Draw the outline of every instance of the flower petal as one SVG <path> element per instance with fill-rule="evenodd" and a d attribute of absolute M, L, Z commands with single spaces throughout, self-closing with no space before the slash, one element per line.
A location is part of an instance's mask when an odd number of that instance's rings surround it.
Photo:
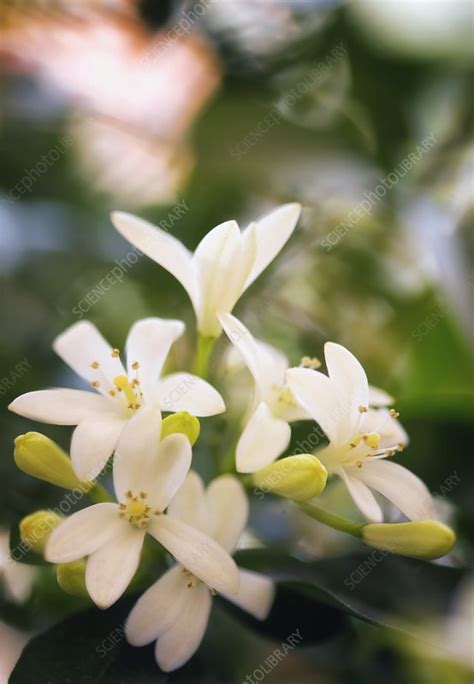
<path fill-rule="evenodd" d="M 90 391 L 64 388 L 56 388 L 45 390 L 29 392 L 18 397 L 7 407 L 13 412 L 30 419 L 56 425 L 76 425 L 84 419 L 105 412 L 110 412 L 112 408 L 112 403 L 102 396 Z"/>
<path fill-rule="evenodd" d="M 23 603 L 27 600 L 31 593 L 34 581 L 38 570 L 33 566 L 18 562 L 8 560 L 3 568 L 5 588 L 7 596 L 11 597 L 16 603 Z"/>
<path fill-rule="evenodd" d="M 245 283 L 245 290 L 256 279 L 278 254 L 291 236 L 296 226 L 301 210 L 301 206 L 296 203 L 283 205 L 271 212 L 258 221 L 255 225 L 256 243 L 256 254 L 252 268 Z M 244 237 L 247 238 L 248 228 L 244 232 Z"/>
<path fill-rule="evenodd" d="M 200 531 L 168 515 L 163 515 L 154 519 L 148 528 L 149 533 L 157 539 L 184 567 L 210 587 L 222 592 L 237 593 L 239 586 L 239 576 L 237 567 L 233 560 L 225 550 L 211 538 Z"/>
<path fill-rule="evenodd" d="M 228 552 L 232 553 L 235 549 L 247 523 L 249 509 L 248 500 L 244 488 L 238 479 L 231 475 L 223 475 L 213 480 L 207 488 L 206 495 L 213 527 L 212 537 Z"/>
<path fill-rule="evenodd" d="M 182 485 L 190 468 L 192 459 L 192 451 L 190 443 L 186 436 L 176 433 L 168 436 L 160 442 L 158 452 L 148 483 L 144 484 L 150 492 L 150 499 L 153 507 L 161 511 L 165 510 Z"/>
<path fill-rule="evenodd" d="M 149 400 L 161 374 L 162 368 L 172 344 L 184 333 L 185 327 L 184 322 L 177 320 L 169 320 L 157 318 L 146 318 L 135 323 L 130 330 L 127 340 L 126 347 L 128 377 L 132 378 L 136 376 L 140 382 L 140 388 L 145 396 L 145 401 Z M 134 363 L 139 363 L 139 369 L 133 369 Z"/>
<path fill-rule="evenodd" d="M 236 454 L 236 465 L 238 472 L 247 473 L 255 472 L 272 463 L 288 446 L 291 435 L 291 430 L 288 424 L 279 418 L 275 418 L 266 404 L 262 401 L 253 413 L 242 434 L 237 445 Z"/>
<path fill-rule="evenodd" d="M 168 515 L 178 519 L 187 524 L 194 527 L 207 534 L 211 534 L 211 520 L 208 508 L 208 504 L 202 479 L 195 471 L 189 471 L 183 484 L 171 502 L 168 509 Z"/>
<path fill-rule="evenodd" d="M 355 468 L 346 469 L 341 467 L 336 471 L 344 482 L 356 506 L 367 519 L 373 522 L 383 522 L 383 514 L 381 509 L 373 494 L 364 482 L 360 478 L 353 476 Z"/>
<path fill-rule="evenodd" d="M 81 321 L 74 324 L 56 338 L 53 343 L 53 349 L 80 377 L 89 382 L 98 381 L 100 384 L 97 389 L 104 394 L 115 388 L 113 382 L 115 376 L 126 374 L 119 357 L 112 355 L 112 348 L 93 324 L 88 321 Z M 98 369 L 91 367 L 95 361 L 100 365 Z"/>
<path fill-rule="evenodd" d="M 145 535 L 145 531 L 134 528 L 131 524 L 127 524 L 122 527 L 119 534 L 115 536 L 104 545 L 91 554 L 87 562 L 85 580 L 88 593 L 97 606 L 104 609 L 112 605 L 125 591 L 132 579 L 139 565 L 141 551 Z"/>
<path fill-rule="evenodd" d="M 254 379 L 257 387 L 259 400 L 268 399 L 273 385 L 283 385 L 285 378 L 285 372 L 288 366 L 287 358 L 271 346 L 257 340 L 252 335 L 239 319 L 229 313 L 219 313 L 218 318 L 223 328 L 233 345 L 238 349 Z"/>
<path fill-rule="evenodd" d="M 189 593 L 187 586 L 188 578 L 184 575 L 182 566 L 174 565 L 138 599 L 127 620 L 126 627 L 126 638 L 132 646 L 143 646 L 154 641 L 173 626 L 181 612 L 186 606 Z"/>
<path fill-rule="evenodd" d="M 201 583 L 189 589 L 186 606 L 173 626 L 158 639 L 155 649 L 155 657 L 161 669 L 167 673 L 180 667 L 189 660 L 199 647 L 207 627 L 212 601 L 209 589 Z"/>
<path fill-rule="evenodd" d="M 224 311 L 231 311 L 242 292 L 244 284 L 250 272 L 255 256 L 255 242 L 253 230 L 250 232 L 248 240 L 244 241 L 236 221 L 228 221 L 215 227 L 203 238 L 196 249 L 193 259 L 196 269 L 199 286 L 199 301 L 198 328 L 203 335 L 216 336 L 220 335 L 220 326 L 216 316 L 217 312 Z"/>
<path fill-rule="evenodd" d="M 275 593 L 275 586 L 273 581 L 269 578 L 261 574 L 247 570 L 239 569 L 240 575 L 240 588 L 238 594 L 230 595 L 224 594 L 225 598 L 260 620 L 264 620 L 268 617 L 273 601 Z"/>
<path fill-rule="evenodd" d="M 287 371 L 287 382 L 294 396 L 307 412 L 322 428 L 331 442 L 337 443 L 339 438 L 340 422 L 343 412 L 339 396 L 335 386 L 327 376 L 318 371 L 305 368 L 292 368 Z"/>
<path fill-rule="evenodd" d="M 435 518 L 435 514 L 433 500 L 429 491 L 426 486 L 419 478 L 406 468 L 396 463 L 385 460 L 377 460 L 365 464 L 360 470 L 358 476 L 365 484 L 379 492 L 395 505 L 405 515 L 412 520 L 423 520 Z"/>
<path fill-rule="evenodd" d="M 214 387 L 204 380 L 195 375 L 188 373 L 173 373 L 159 381 L 156 392 L 160 402 L 160 406 L 163 411 L 170 412 L 186 411 L 197 417 L 205 417 L 219 414 L 225 411 L 225 404 L 222 397 Z"/>
<path fill-rule="evenodd" d="M 390 406 L 394 405 L 394 398 L 383 390 L 370 385 L 369 388 L 369 406 L 377 407 Z"/>
<path fill-rule="evenodd" d="M 365 432 L 376 432 L 380 434 L 380 440 L 379 449 L 386 449 L 392 447 L 396 448 L 400 444 L 405 446 L 409 443 L 409 438 L 406 432 L 400 423 L 396 418 L 390 416 L 389 410 L 385 408 L 377 409 L 370 408 L 365 415 L 363 427 Z"/>
<path fill-rule="evenodd" d="M 79 478 L 84 481 L 95 479 L 105 467 L 117 444 L 120 436 L 127 422 L 114 413 L 104 414 L 99 419 L 86 419 L 81 422 L 74 431 L 71 442 L 71 460 L 74 471 Z"/>
<path fill-rule="evenodd" d="M 45 557 L 49 562 L 58 563 L 64 563 L 79 559 L 89 555 L 116 536 L 124 526 L 129 525 L 118 516 L 118 506 L 113 503 L 99 503 L 77 512 L 56 527 L 51 534 L 46 545 Z"/>
<path fill-rule="evenodd" d="M 124 212 L 113 212 L 111 216 L 112 222 L 121 235 L 141 251 L 171 273 L 182 285 L 195 305 L 195 294 L 196 288 L 191 254 L 181 242 L 169 234 L 145 220 Z"/>
<path fill-rule="evenodd" d="M 329 377 L 338 394 L 342 412 L 339 419 L 339 441 L 348 441 L 359 432 L 364 414 L 360 412 L 360 407 L 368 408 L 369 400 L 368 380 L 362 365 L 351 352 L 341 345 L 329 341 L 325 346 L 325 359 Z"/>

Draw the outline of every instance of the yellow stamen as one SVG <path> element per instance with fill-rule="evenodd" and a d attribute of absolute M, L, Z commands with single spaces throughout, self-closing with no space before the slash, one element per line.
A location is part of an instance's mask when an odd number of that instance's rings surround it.
<path fill-rule="evenodd" d="M 95 388 L 99 388 L 100 386 L 100 382 L 98 381 L 93 381 L 92 383 L 91 381 L 91 386 Z"/>
<path fill-rule="evenodd" d="M 389 414 L 390 416 L 394 418 L 398 418 L 400 414 L 394 409 L 390 409 Z"/>
<path fill-rule="evenodd" d="M 132 369 L 136 370 L 140 368 L 140 365 L 138 361 L 136 361 L 132 363 Z"/>
<path fill-rule="evenodd" d="M 369 410 L 368 409 L 366 406 L 361 406 L 363 405 L 359 406 L 359 412 L 361 413 L 365 413 Z"/>
<path fill-rule="evenodd" d="M 111 353 L 111 355 L 114 359 L 115 358 L 119 357 L 120 353 L 120 350 L 116 348 L 114 348 Z"/>
<path fill-rule="evenodd" d="M 376 448 L 379 446 L 380 440 L 380 435 L 377 433 L 368 433 L 364 438 L 367 444 L 372 448 Z"/>
<path fill-rule="evenodd" d="M 123 391 L 129 404 L 129 408 L 136 408 L 138 407 L 135 394 L 128 378 L 124 375 L 120 375 L 115 377 L 113 381 L 115 385 L 119 391 Z"/>
<path fill-rule="evenodd" d="M 300 366 L 307 368 L 314 369 L 318 369 L 321 365 L 321 361 L 316 357 L 303 356 L 300 362 Z"/>
<path fill-rule="evenodd" d="M 91 363 L 91 368 L 96 369 L 98 369 L 100 364 L 98 363 L 100 362 L 95 361 Z"/>

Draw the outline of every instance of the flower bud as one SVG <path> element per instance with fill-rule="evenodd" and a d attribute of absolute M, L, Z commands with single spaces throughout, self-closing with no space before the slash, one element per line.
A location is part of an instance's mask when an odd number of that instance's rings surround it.
<path fill-rule="evenodd" d="M 305 501 L 321 494 L 325 487 L 328 474 L 326 469 L 316 456 L 308 454 L 290 456 L 279 460 L 252 475 L 253 483 L 266 494 L 270 492 L 295 501 Z"/>
<path fill-rule="evenodd" d="M 199 437 L 200 431 L 200 423 L 198 419 L 185 411 L 172 414 L 166 417 L 162 422 L 161 439 L 175 433 L 181 433 L 185 435 L 193 446 Z"/>
<path fill-rule="evenodd" d="M 24 472 L 39 479 L 66 489 L 79 488 L 86 492 L 94 483 L 82 483 L 74 473 L 70 459 L 64 451 L 54 442 L 43 434 L 35 432 L 30 432 L 16 437 L 15 442 L 14 459 L 17 466 Z"/>
<path fill-rule="evenodd" d="M 425 520 L 402 523 L 395 523 L 365 524 L 362 529 L 362 539 L 366 544 L 392 553 L 415 558 L 429 560 L 441 557 L 448 553 L 455 544 L 456 538 L 455 532 L 447 526 L 435 520 Z"/>
<path fill-rule="evenodd" d="M 79 560 L 57 565 L 56 570 L 56 575 L 59 586 L 68 594 L 79 597 L 89 597 L 87 590 L 85 581 L 86 563 L 84 559 L 79 559 Z"/>
<path fill-rule="evenodd" d="M 37 553 L 42 554 L 49 536 L 53 530 L 64 518 L 50 510 L 39 510 L 22 519 L 19 525 L 21 540 Z"/>

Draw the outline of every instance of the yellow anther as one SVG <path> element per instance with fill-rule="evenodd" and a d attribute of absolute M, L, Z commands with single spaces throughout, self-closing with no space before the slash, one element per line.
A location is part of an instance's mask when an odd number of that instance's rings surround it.
<path fill-rule="evenodd" d="M 132 369 L 136 370 L 140 368 L 140 365 L 138 361 L 136 361 L 132 363 Z"/>
<path fill-rule="evenodd" d="M 398 452 L 402 452 L 404 450 L 405 446 L 404 444 L 400 442 L 397 446 L 397 450 Z"/>
<path fill-rule="evenodd" d="M 357 468 L 361 469 L 363 464 L 362 460 L 360 460 L 356 462 L 356 464 Z"/>
<path fill-rule="evenodd" d="M 390 409 L 389 414 L 390 416 L 394 418 L 398 418 L 400 414 L 394 409 Z"/>
<path fill-rule="evenodd" d="M 93 381 L 92 383 L 91 381 L 91 386 L 95 388 L 99 388 L 100 386 L 100 382 L 98 381 Z"/>
<path fill-rule="evenodd" d="M 215 588 L 211 588 L 211 595 L 213 596 L 217 596 L 218 593 L 216 589 Z"/>
<path fill-rule="evenodd" d="M 98 369 L 100 365 L 99 362 L 95 361 L 91 363 L 91 368 L 96 369 Z"/>
<path fill-rule="evenodd" d="M 111 353 L 111 356 L 114 358 L 116 358 L 120 356 L 120 350 L 116 348 L 114 348 Z"/>
<path fill-rule="evenodd" d="M 359 406 L 359 412 L 361 413 L 365 413 L 369 410 L 368 409 L 366 406 L 361 406 L 363 405 Z"/>
<path fill-rule="evenodd" d="M 294 396 L 290 388 L 286 387 L 282 387 L 279 392 L 278 401 L 286 404 L 290 406 L 296 406 L 296 401 Z"/>
<path fill-rule="evenodd" d="M 372 448 L 376 448 L 379 446 L 380 440 L 380 435 L 377 433 L 368 433 L 364 438 L 367 444 Z"/>
<path fill-rule="evenodd" d="M 318 369 L 321 365 L 321 361 L 316 357 L 303 356 L 300 362 L 300 366 L 307 368 L 314 369 Z"/>
<path fill-rule="evenodd" d="M 112 397 L 116 396 L 116 391 L 114 390 L 110 390 L 109 389 L 108 394 Z"/>
<path fill-rule="evenodd" d="M 113 381 L 115 385 L 119 391 L 123 391 L 129 404 L 129 408 L 138 408 L 136 400 L 136 396 L 130 383 L 129 379 L 124 375 L 120 375 L 115 377 Z"/>

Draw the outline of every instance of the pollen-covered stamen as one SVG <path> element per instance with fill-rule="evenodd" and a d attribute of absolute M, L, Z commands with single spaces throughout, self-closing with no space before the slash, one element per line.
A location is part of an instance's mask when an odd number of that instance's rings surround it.
<path fill-rule="evenodd" d="M 296 400 L 290 388 L 285 386 L 277 388 L 275 385 L 275 389 L 278 389 L 278 397 L 277 401 L 282 404 L 285 404 L 289 406 L 297 406 Z"/>
<path fill-rule="evenodd" d="M 316 357 L 303 356 L 301 359 L 300 363 L 300 367 L 312 369 L 316 370 L 317 369 L 321 367 L 321 361 Z"/>
<path fill-rule="evenodd" d="M 135 390 L 136 383 L 130 382 L 127 376 L 123 375 L 117 375 L 113 381 L 115 386 L 119 392 L 123 392 L 126 398 L 129 409 L 135 410 L 139 408 L 141 404 L 139 400 L 138 392 Z"/>
<path fill-rule="evenodd" d="M 147 526 L 152 515 L 157 513 L 152 513 L 150 507 L 147 502 L 147 494 L 141 491 L 138 495 L 134 495 L 131 491 L 126 491 L 125 496 L 129 503 L 119 503 L 119 516 L 125 519 L 133 525 L 140 528 L 144 528 Z"/>

